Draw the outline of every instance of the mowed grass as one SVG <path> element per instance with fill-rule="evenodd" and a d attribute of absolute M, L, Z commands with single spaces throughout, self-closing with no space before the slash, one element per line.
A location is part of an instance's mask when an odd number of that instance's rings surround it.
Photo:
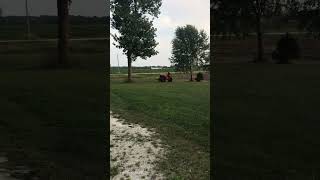
<path fill-rule="evenodd" d="M 215 63 L 214 68 L 215 75 L 214 77 L 213 106 L 214 136 L 215 148 L 214 150 L 216 179 L 286 179 L 309 179 L 320 176 L 320 157 L 319 153 L 320 149 L 320 133 L 319 128 L 320 124 L 319 119 L 320 85 L 319 81 L 320 77 L 319 64 L 290 64 L 286 65 L 268 64 L 228 63 L 221 64 Z"/>
<path fill-rule="evenodd" d="M 126 76 L 111 76 L 110 92 L 111 98 L 111 110 L 129 122 L 138 123 L 144 126 L 155 129 L 164 143 L 170 146 L 168 150 L 167 159 L 164 159 L 158 166 L 162 172 L 164 172 L 169 179 L 208 179 L 209 175 L 209 140 L 210 130 L 209 126 L 210 122 L 210 96 L 209 87 L 210 85 L 208 81 L 200 82 L 188 82 L 188 75 L 182 74 L 173 74 L 174 82 L 170 83 L 161 83 L 157 81 L 158 75 L 133 75 L 134 83 L 124 83 Z"/>
<path fill-rule="evenodd" d="M 99 42 L 94 46 L 97 50 L 88 52 L 71 52 L 71 59 L 73 68 L 64 70 L 54 69 L 47 69 L 46 65 L 56 59 L 55 46 L 49 44 L 33 44 L 29 46 L 24 44 L 22 49 L 21 44 L 10 44 L 9 49 L 0 54 L 0 80 L 1 84 L 0 103 L 1 112 L 0 125 L 0 151 L 8 154 L 10 166 L 24 165 L 30 168 L 41 179 L 50 179 L 54 180 L 67 179 L 103 179 L 107 176 L 105 167 L 106 157 L 106 143 L 107 135 L 106 130 L 107 122 L 105 114 L 107 108 L 107 100 L 102 98 L 108 93 L 106 87 L 107 83 L 105 73 L 107 53 L 102 53 L 103 46 Z M 89 42 L 87 49 L 94 45 Z"/>

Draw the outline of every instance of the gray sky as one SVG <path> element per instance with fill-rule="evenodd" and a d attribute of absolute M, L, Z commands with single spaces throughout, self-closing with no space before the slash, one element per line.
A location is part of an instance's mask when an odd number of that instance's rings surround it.
<path fill-rule="evenodd" d="M 157 65 L 170 66 L 169 56 L 171 58 L 171 42 L 174 37 L 174 32 L 177 26 L 185 26 L 186 24 L 190 24 L 196 26 L 196 28 L 205 30 L 209 37 L 210 34 L 210 0 L 163 0 L 160 17 L 156 19 L 154 24 L 157 29 L 157 36 L 156 40 L 160 43 L 156 49 L 159 51 L 159 54 L 150 58 L 146 60 L 138 59 L 137 61 L 133 62 L 133 66 L 153 66 Z M 110 60 L 111 66 L 118 66 L 117 55 L 119 56 L 119 62 L 120 66 L 127 66 L 126 56 L 122 54 L 122 50 L 117 49 L 116 47 L 112 45 L 113 41 L 112 37 L 110 37 Z M 111 33 L 115 33 L 115 30 L 111 29 Z"/>
<path fill-rule="evenodd" d="M 73 2 L 71 6 L 71 9 L 70 14 L 74 15 L 91 16 L 98 16 L 102 17 L 107 15 L 107 12 L 109 15 L 109 0 L 73 0 Z M 29 7 L 30 11 L 30 15 L 34 16 L 45 15 L 55 15 L 57 14 L 56 5 L 57 0 L 28 0 Z M 4 17 L 5 16 L 12 15 L 24 15 L 25 13 L 25 0 L 0 0 L 0 8 L 2 8 Z"/>

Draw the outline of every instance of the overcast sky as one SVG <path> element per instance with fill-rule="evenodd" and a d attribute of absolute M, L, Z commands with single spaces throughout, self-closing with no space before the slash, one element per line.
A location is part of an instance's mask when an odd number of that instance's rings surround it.
<path fill-rule="evenodd" d="M 98 16 L 102 17 L 107 15 L 107 12 L 109 15 L 109 0 L 72 0 L 72 2 L 70 14 L 74 15 L 91 16 Z M 34 16 L 45 15 L 56 15 L 57 13 L 56 6 L 57 1 L 55 0 L 28 0 L 29 7 L 30 11 L 30 15 Z M 5 16 L 16 15 L 24 15 L 25 13 L 25 0 L 0 0 L 0 8 L 2 8 L 4 17 Z"/>
<path fill-rule="evenodd" d="M 210 0 L 163 0 L 163 4 L 161 8 L 161 14 L 159 19 L 155 20 L 155 26 L 158 30 L 156 39 L 159 44 L 157 48 L 159 54 L 150 58 L 146 60 L 139 59 L 133 63 L 133 66 L 153 66 L 157 65 L 170 66 L 169 58 L 171 55 L 171 42 L 174 36 L 174 31 L 177 26 L 183 26 L 187 24 L 195 25 L 199 29 L 204 29 L 209 36 L 210 32 Z M 117 53 L 119 57 L 119 62 L 120 66 L 127 66 L 127 61 L 121 50 L 117 49 L 112 44 L 113 40 L 114 39 L 110 38 L 111 48 L 110 56 L 111 66 L 118 66 Z M 115 30 L 111 29 L 111 33 L 115 33 Z"/>

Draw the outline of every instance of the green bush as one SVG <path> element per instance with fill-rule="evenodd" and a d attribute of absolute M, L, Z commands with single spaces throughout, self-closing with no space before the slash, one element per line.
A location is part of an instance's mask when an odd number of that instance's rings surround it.
<path fill-rule="evenodd" d="M 194 79 L 198 82 L 201 82 L 199 81 L 204 80 L 203 73 L 199 72 L 198 74 L 197 72 L 197 77 Z"/>
<path fill-rule="evenodd" d="M 300 57 L 300 48 L 296 39 L 292 37 L 288 34 L 288 33 L 284 36 L 278 41 L 276 49 L 274 50 L 272 54 L 272 58 L 278 63 L 285 64 L 290 62 L 290 60 L 295 59 Z"/>

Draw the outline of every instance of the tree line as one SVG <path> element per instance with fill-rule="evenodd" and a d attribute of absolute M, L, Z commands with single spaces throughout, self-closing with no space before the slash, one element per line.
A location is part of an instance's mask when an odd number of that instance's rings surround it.
<path fill-rule="evenodd" d="M 212 0 L 211 3 L 212 30 L 214 35 L 231 33 L 232 34 L 239 37 L 241 34 L 243 38 L 251 31 L 256 34 L 257 46 L 257 56 L 254 60 L 254 62 L 263 62 L 267 60 L 264 58 L 263 35 L 264 33 L 263 28 L 263 24 L 265 20 L 275 17 L 281 17 L 285 19 L 295 19 L 299 25 L 298 27 L 302 30 L 307 31 L 314 35 L 315 38 L 320 38 L 320 0 L 291 0 L 287 1 L 275 0 L 244 0 L 240 1 L 236 0 Z"/>
<path fill-rule="evenodd" d="M 96 23 L 97 24 L 107 24 L 105 23 L 109 22 L 109 17 L 98 17 L 92 16 L 94 17 L 79 16 L 69 15 L 69 23 L 72 24 L 79 25 L 91 23 L 90 24 Z M 35 24 L 57 24 L 58 22 L 58 16 L 41 15 L 42 16 L 30 16 L 30 23 Z M 0 25 L 10 25 L 25 24 L 26 18 L 25 16 L 7 16 L 1 17 L 0 15 Z"/>

